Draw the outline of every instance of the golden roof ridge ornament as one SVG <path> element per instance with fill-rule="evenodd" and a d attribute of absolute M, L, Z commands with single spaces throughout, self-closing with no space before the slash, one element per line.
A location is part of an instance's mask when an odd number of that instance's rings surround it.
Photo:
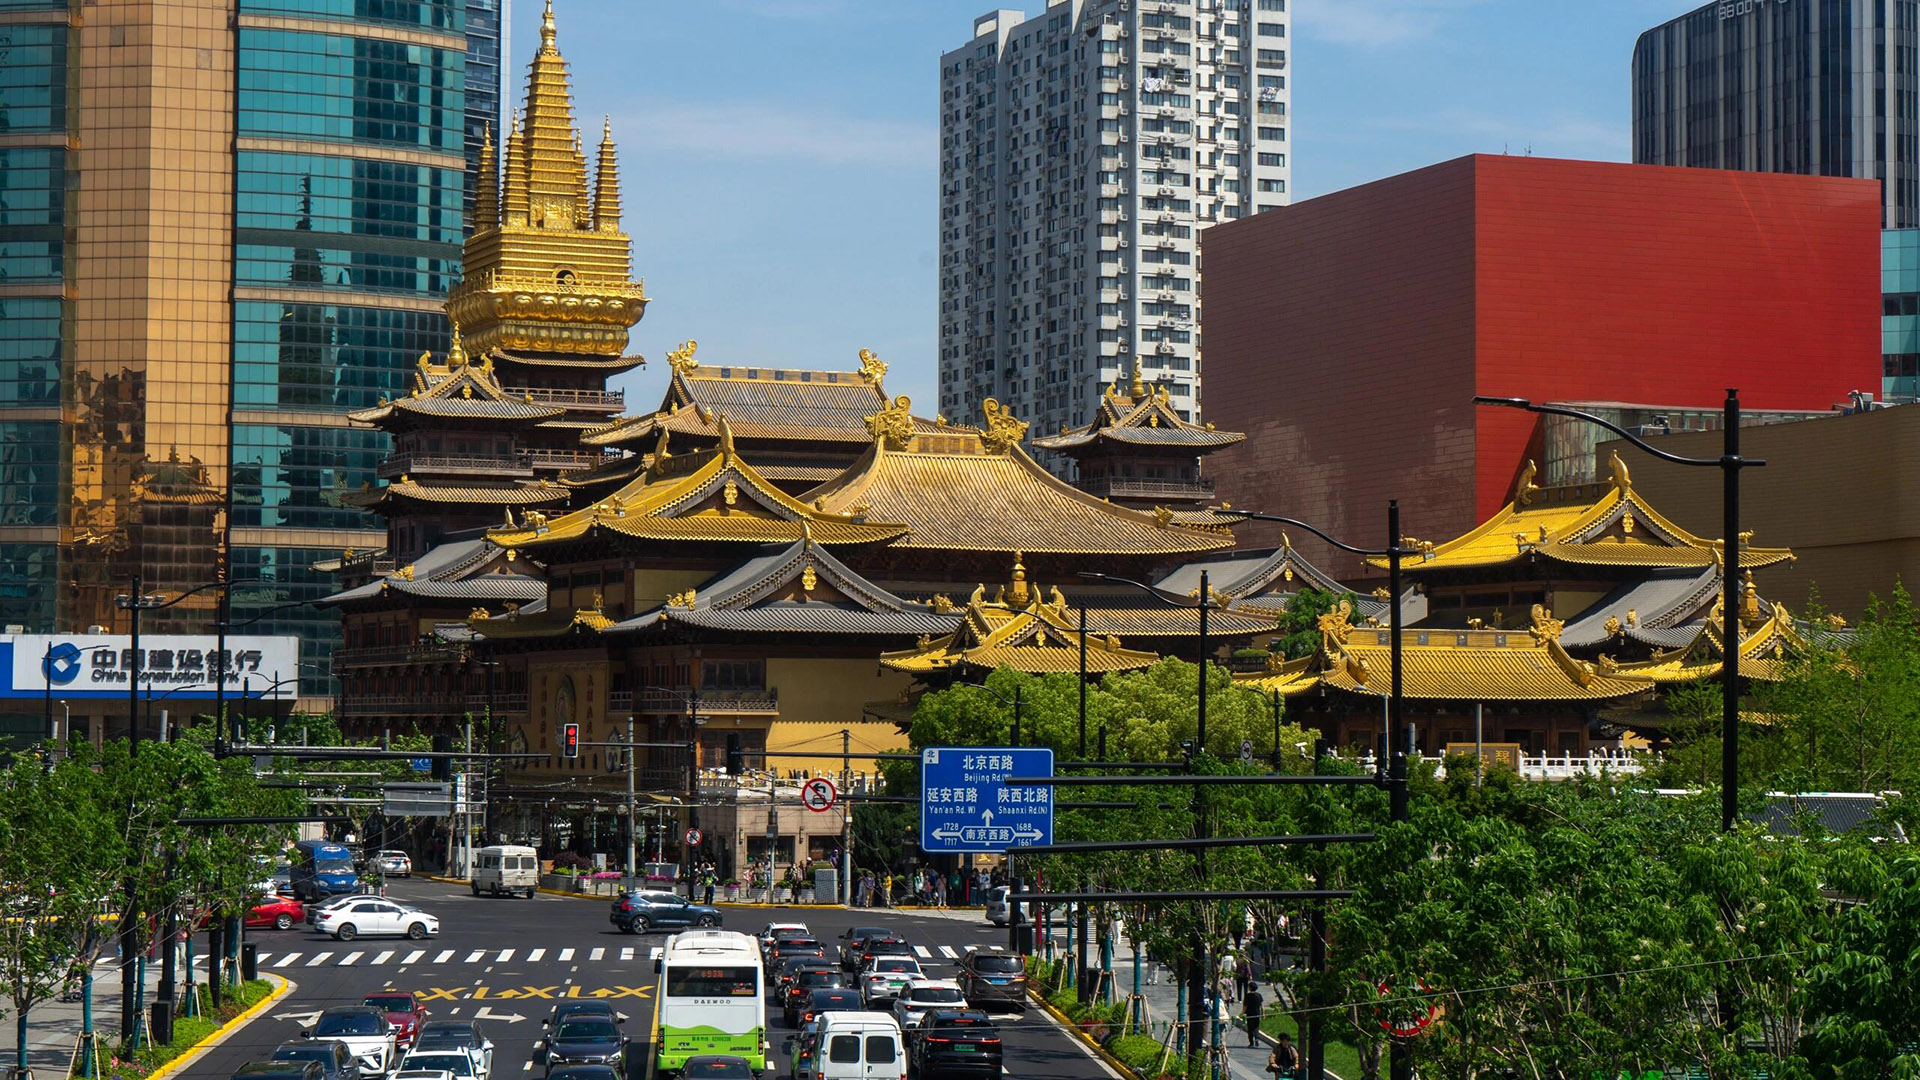
<path fill-rule="evenodd" d="M 671 370 L 677 374 L 683 374 L 698 369 L 699 363 L 693 358 L 698 346 L 696 340 L 688 339 L 678 349 L 670 350 L 667 357 Z"/>
<path fill-rule="evenodd" d="M 905 394 L 895 398 L 891 406 L 864 418 L 870 434 L 888 449 L 902 451 L 910 448 L 914 435 L 914 425 L 910 410 L 911 402 Z M 989 404 L 998 406 L 989 398 Z"/>
<path fill-rule="evenodd" d="M 995 398 L 988 398 L 982 404 L 982 411 L 986 421 L 986 425 L 980 436 L 981 442 L 990 452 L 1002 454 L 1007 453 L 1024 439 L 1029 427 L 1028 422 L 1019 420 L 1008 407 L 1002 405 Z"/>
<path fill-rule="evenodd" d="M 1565 621 L 1553 617 L 1550 611 L 1545 605 L 1536 603 L 1531 606 L 1529 631 L 1536 644 L 1542 645 L 1559 640 Z"/>
<path fill-rule="evenodd" d="M 1021 608 L 1027 607 L 1032 597 L 1023 562 L 1023 552 L 1015 551 L 1015 559 L 1007 600 L 1010 606 Z"/>
<path fill-rule="evenodd" d="M 858 354 L 860 361 L 859 376 L 878 391 L 882 388 L 882 381 L 888 370 L 888 366 L 871 348 L 861 348 Z"/>
<path fill-rule="evenodd" d="M 457 322 L 451 322 L 451 339 L 447 357 L 447 365 L 450 371 L 465 366 L 468 362 L 468 358 L 462 343 L 460 328 Z"/>
<path fill-rule="evenodd" d="M 1136 359 L 1131 375 L 1128 391 L 1130 397 L 1136 401 L 1146 396 L 1147 392 L 1144 385 L 1143 374 L 1144 360 Z"/>
<path fill-rule="evenodd" d="M 1537 474 L 1537 464 L 1530 458 L 1526 464 L 1517 484 L 1514 499 L 1515 504 L 1523 506 L 1530 504 L 1534 495 L 1540 491 L 1540 486 L 1534 482 Z"/>
<path fill-rule="evenodd" d="M 1614 488 L 1624 494 L 1631 491 L 1632 485 L 1629 471 L 1627 466 L 1616 451 L 1611 453 L 1609 463 L 1610 481 Z"/>

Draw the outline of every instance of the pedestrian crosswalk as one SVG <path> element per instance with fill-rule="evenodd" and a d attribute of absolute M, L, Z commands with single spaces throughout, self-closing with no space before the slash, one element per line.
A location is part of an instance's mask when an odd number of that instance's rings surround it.
<path fill-rule="evenodd" d="M 465 951 L 458 949 L 396 949 L 340 951 L 336 949 L 260 951 L 257 958 L 262 967 L 281 969 L 293 967 L 408 967 L 423 964 L 441 966 L 452 964 L 493 966 L 512 963 L 517 955 L 523 965 L 547 962 L 570 963 L 582 958 L 588 963 L 655 961 L 663 954 L 661 945 L 648 947 L 534 948 L 521 953 L 516 949 L 473 948 Z M 957 961 L 961 952 L 951 945 L 915 945 L 912 951 L 924 962 Z M 204 968 L 209 959 L 204 952 L 194 955 L 193 965 Z M 103 958 L 97 963 L 107 967 L 118 963 L 113 958 Z M 992 945 L 990 949 L 1001 950 L 1004 946 Z"/>

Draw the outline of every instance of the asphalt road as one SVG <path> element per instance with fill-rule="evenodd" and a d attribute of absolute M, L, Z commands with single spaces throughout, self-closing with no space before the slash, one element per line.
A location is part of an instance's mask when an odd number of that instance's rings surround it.
<path fill-rule="evenodd" d="M 644 1062 L 656 983 L 651 958 L 668 934 L 624 935 L 608 923 L 609 902 L 540 894 L 532 899 L 472 897 L 464 888 L 419 880 L 392 882 L 389 895 L 440 916 L 443 933 L 418 944 L 402 938 L 361 938 L 346 944 L 304 929 L 248 931 L 261 954 L 261 968 L 296 982 L 296 990 L 181 1074 L 191 1080 L 226 1080 L 241 1063 L 266 1057 L 281 1042 L 294 1040 L 320 1009 L 358 1003 L 364 995 L 383 990 L 412 990 L 424 997 L 432 1019 L 479 1019 L 496 1046 L 494 1080 L 538 1080 L 542 1071 L 532 1063 L 532 1049 L 553 1001 L 570 997 L 608 1000 L 631 1018 L 624 1029 L 636 1040 L 634 1061 Z M 954 977 L 958 958 L 971 946 L 1006 945 L 1006 932 L 986 924 L 977 911 L 923 914 L 873 910 L 724 908 L 726 928 L 753 934 L 769 919 L 804 921 L 821 938 L 832 939 L 854 924 L 887 926 L 913 945 L 933 978 Z M 1024 1017 L 1001 1017 L 1006 1072 L 1009 1076 L 1070 1080 L 1113 1080 L 1112 1071 L 1042 1012 L 1031 1008 Z M 779 1009 L 769 1009 L 769 1042 L 774 1052 L 767 1078 L 786 1075 L 786 1027 Z"/>

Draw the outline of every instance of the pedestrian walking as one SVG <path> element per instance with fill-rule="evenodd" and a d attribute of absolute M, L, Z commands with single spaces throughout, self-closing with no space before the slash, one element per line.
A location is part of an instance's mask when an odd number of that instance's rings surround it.
<path fill-rule="evenodd" d="M 934 880 L 934 907 L 939 908 L 946 908 L 948 896 L 948 882 L 944 875 L 936 873 L 932 876 Z"/>
<path fill-rule="evenodd" d="M 1264 1004 L 1264 1000 L 1257 987 L 1251 987 L 1243 995 L 1243 1010 L 1248 1033 L 1249 1047 L 1258 1047 Z"/>
<path fill-rule="evenodd" d="M 1220 996 L 1231 1004 L 1233 998 L 1233 990 L 1238 984 L 1236 975 L 1238 967 L 1234 954 L 1228 953 L 1220 957 L 1216 974 L 1216 989 Z"/>
<path fill-rule="evenodd" d="M 1299 1055 L 1289 1034 L 1282 1032 L 1276 1038 L 1276 1046 L 1270 1055 L 1266 1069 L 1277 1080 L 1295 1080 L 1299 1073 Z"/>

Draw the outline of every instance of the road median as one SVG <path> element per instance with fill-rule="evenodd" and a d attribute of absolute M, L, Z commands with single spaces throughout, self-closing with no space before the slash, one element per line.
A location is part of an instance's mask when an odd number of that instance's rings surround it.
<path fill-rule="evenodd" d="M 261 979 L 273 988 L 263 997 L 213 1030 L 154 1066 L 153 1071 L 145 1074 L 145 1080 L 164 1080 L 184 1070 L 269 1009 L 296 988 L 294 982 L 277 975 L 264 972 Z M 180 1026 L 191 1023 L 191 1019 L 176 1020 L 176 1036 Z M 138 1053 L 151 1054 L 157 1048 L 149 1048 Z"/>

